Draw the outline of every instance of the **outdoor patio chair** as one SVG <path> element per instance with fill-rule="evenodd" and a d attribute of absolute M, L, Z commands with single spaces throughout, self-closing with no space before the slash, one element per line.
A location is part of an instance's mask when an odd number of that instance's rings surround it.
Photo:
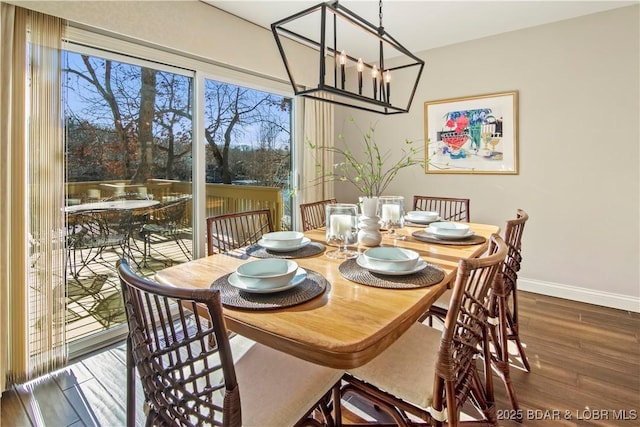
<path fill-rule="evenodd" d="M 121 250 L 117 258 L 124 256 L 129 256 L 129 232 L 126 225 L 130 223 L 131 213 L 125 210 L 91 210 L 69 213 L 67 220 L 67 236 L 66 240 L 69 266 L 73 276 L 77 278 L 82 270 L 86 267 L 94 276 L 96 272 L 91 267 L 92 262 L 100 262 L 113 270 L 113 265 L 103 258 L 103 252 L 108 249 Z"/>
<path fill-rule="evenodd" d="M 469 211 L 470 207 L 470 199 L 458 198 L 436 197 L 428 196 L 414 195 L 413 202 L 413 210 L 432 211 L 438 212 L 443 221 L 449 221 L 470 222 L 470 215 Z"/>
<path fill-rule="evenodd" d="M 152 237 L 157 236 L 165 239 L 170 239 L 174 241 L 188 260 L 192 257 L 190 248 L 183 242 L 183 238 L 187 230 L 187 198 L 181 198 L 176 201 L 172 201 L 154 208 L 147 213 L 144 223 L 140 229 L 140 235 L 144 241 L 144 265 L 151 256 Z"/>
<path fill-rule="evenodd" d="M 507 246 L 501 237 L 495 234 L 490 237 L 490 246 L 486 256 L 460 260 L 450 305 L 442 332 L 416 321 L 396 342 L 364 366 L 348 371 L 344 378 L 346 383 L 341 389 L 342 396 L 352 393 L 365 398 L 389 414 L 399 426 L 413 425 L 408 413 L 436 426 L 445 421 L 452 426 L 463 424 L 460 414 L 465 403 L 472 403 L 484 423 L 495 425 L 497 421 L 491 367 L 489 340 L 489 324 L 491 299 L 489 293 L 494 281 L 500 279 L 499 273 L 507 253 Z M 477 360 L 483 360 L 483 369 L 478 369 Z"/>
<path fill-rule="evenodd" d="M 327 405 L 328 397 L 342 376 L 342 371 L 314 364 L 260 344 L 254 344 L 235 362 L 224 320 L 219 290 L 210 289 L 186 289 L 167 286 L 142 278 L 133 273 L 124 259 L 117 266 L 121 283 L 129 329 L 127 340 L 127 411 L 128 425 L 135 425 L 135 369 L 138 372 L 147 408 L 147 425 L 173 425 L 270 426 L 321 425 L 314 417 L 321 414 L 328 425 L 334 425 Z"/>
<path fill-rule="evenodd" d="M 144 195 L 136 191 L 137 192 L 128 192 L 118 193 L 108 197 L 104 198 L 103 201 L 129 200 L 144 200 L 148 198 Z"/>
<path fill-rule="evenodd" d="M 266 233 L 275 231 L 273 225 L 271 213 L 268 209 L 217 215 L 219 216 L 207 217 L 207 243 L 208 255 L 212 255 L 216 253 L 224 253 L 231 250 L 258 243 L 262 236 Z"/>
<path fill-rule="evenodd" d="M 309 203 L 300 204 L 300 208 L 302 227 L 303 231 L 324 227 L 326 224 L 325 214 L 326 216 L 325 208 L 327 204 L 334 204 L 338 202 L 335 198 L 328 199 Z"/>

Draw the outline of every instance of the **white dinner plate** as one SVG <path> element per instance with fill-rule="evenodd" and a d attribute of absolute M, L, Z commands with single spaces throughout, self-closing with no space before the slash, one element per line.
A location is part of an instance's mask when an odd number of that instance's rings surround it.
<path fill-rule="evenodd" d="M 304 281 L 307 277 L 307 273 L 304 269 L 299 267 L 297 270 L 295 275 L 290 282 L 282 286 L 274 288 L 256 288 L 249 286 L 245 285 L 238 277 L 235 272 L 230 274 L 227 280 L 231 286 L 233 286 L 241 290 L 252 293 L 274 293 L 279 292 L 290 289 L 298 285 Z"/>
<path fill-rule="evenodd" d="M 468 232 L 463 235 L 457 235 L 443 234 L 439 233 L 431 227 L 427 227 L 425 231 L 430 234 L 434 237 L 438 239 L 445 240 L 460 240 L 468 238 L 474 235 L 474 233 L 472 230 L 468 230 Z"/>
<path fill-rule="evenodd" d="M 260 239 L 258 244 L 266 249 L 276 252 L 289 252 L 297 250 L 302 248 L 310 243 L 312 241 L 308 238 L 304 236 L 299 244 L 294 246 L 286 247 L 276 247 L 268 243 L 266 243 L 264 239 Z"/>
<path fill-rule="evenodd" d="M 432 220 L 428 220 L 412 217 L 409 216 L 409 215 L 405 215 L 405 220 L 416 224 L 422 224 L 424 225 L 429 224 L 433 222 L 437 222 L 441 220 L 441 217 L 437 217 L 437 218 Z"/>
<path fill-rule="evenodd" d="M 387 275 L 407 275 L 416 273 L 424 269 L 427 265 L 426 261 L 419 259 L 415 266 L 412 269 L 399 271 L 392 271 L 381 269 L 376 268 L 370 265 L 366 258 L 361 253 L 356 260 L 357 264 L 361 267 L 366 269 L 370 271 L 370 272 Z"/>

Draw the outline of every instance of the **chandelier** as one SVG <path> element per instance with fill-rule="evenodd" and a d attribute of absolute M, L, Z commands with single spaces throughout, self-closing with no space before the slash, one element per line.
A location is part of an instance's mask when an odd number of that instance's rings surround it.
<path fill-rule="evenodd" d="M 386 115 L 408 112 L 424 66 L 424 61 L 415 56 L 386 32 L 382 24 L 382 0 L 379 4 L 379 25 L 375 26 L 335 1 L 321 3 L 273 23 L 271 28 L 290 81 L 296 95 Z M 302 85 L 301 81 L 314 81 L 313 85 Z M 309 66 L 317 62 L 317 71 Z"/>

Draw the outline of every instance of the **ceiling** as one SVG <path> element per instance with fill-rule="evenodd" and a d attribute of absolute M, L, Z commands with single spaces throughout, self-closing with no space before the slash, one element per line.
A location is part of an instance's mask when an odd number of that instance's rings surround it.
<path fill-rule="evenodd" d="M 639 0 L 631 1 L 548 1 L 544 0 L 530 1 L 490 1 L 474 0 L 470 1 L 392 0 L 383 0 L 383 24 L 386 31 L 409 50 L 415 52 L 444 46 L 506 32 L 572 18 L 616 8 L 637 4 Z M 243 0 L 202 0 L 206 3 L 258 25 L 269 29 L 272 23 L 320 3 L 320 0 L 269 1 Z M 344 0 L 339 3 L 376 26 L 379 22 L 378 11 L 378 1 L 366 0 Z"/>

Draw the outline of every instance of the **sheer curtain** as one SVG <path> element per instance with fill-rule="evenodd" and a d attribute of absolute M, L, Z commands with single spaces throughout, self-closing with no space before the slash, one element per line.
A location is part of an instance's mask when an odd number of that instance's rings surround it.
<path fill-rule="evenodd" d="M 0 123 L 0 152 L 2 163 L 0 178 L 0 191 L 3 197 L 0 207 L 0 352 L 0 385 L 2 390 L 15 383 L 19 383 L 63 366 L 66 361 L 65 326 L 65 259 L 64 240 L 65 220 L 62 208 L 64 200 L 64 159 L 61 106 L 60 57 L 64 23 L 59 19 L 2 3 L 1 18 Z"/>
<path fill-rule="evenodd" d="M 325 172 L 332 169 L 333 159 L 333 153 L 318 147 L 334 145 L 334 109 L 332 104 L 306 98 L 304 104 L 304 140 L 302 176 L 300 189 L 301 193 L 299 203 L 305 203 L 328 199 L 334 197 L 333 183 L 325 178 Z M 307 142 L 313 143 L 317 148 L 311 148 Z"/>

